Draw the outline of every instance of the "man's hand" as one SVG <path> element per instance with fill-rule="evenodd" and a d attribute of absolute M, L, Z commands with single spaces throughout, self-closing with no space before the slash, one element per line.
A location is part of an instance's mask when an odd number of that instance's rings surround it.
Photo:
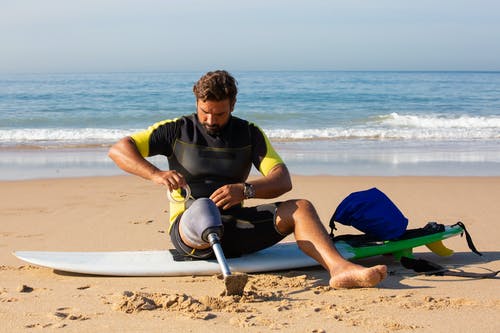
<path fill-rule="evenodd" d="M 154 183 L 168 187 L 169 192 L 186 186 L 186 182 L 184 177 L 179 173 L 174 170 L 165 171 L 159 170 L 152 173 L 151 179 Z"/>
<path fill-rule="evenodd" d="M 213 192 L 210 198 L 218 207 L 223 209 L 227 209 L 240 203 L 244 200 L 244 183 L 239 183 L 237 184 L 233 184 L 225 185 L 219 188 Z"/>

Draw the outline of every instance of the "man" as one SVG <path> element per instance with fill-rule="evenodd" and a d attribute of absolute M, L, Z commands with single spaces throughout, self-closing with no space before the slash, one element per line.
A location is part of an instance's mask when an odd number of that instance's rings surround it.
<path fill-rule="evenodd" d="M 341 257 L 332 243 L 312 204 L 306 200 L 291 200 L 252 207 L 242 204 L 245 200 L 256 198 L 276 198 L 292 189 L 291 177 L 286 166 L 271 145 L 268 139 L 259 127 L 232 115 L 236 101 L 237 88 L 235 79 L 226 71 L 213 71 L 202 76 L 193 88 L 196 99 L 196 113 L 171 120 L 166 120 L 155 124 L 146 130 L 124 138 L 111 147 L 109 155 L 118 166 L 125 171 L 149 180 L 177 192 L 189 185 L 193 199 L 204 200 L 202 207 L 213 205 L 219 209 L 223 226 L 222 247 L 226 256 L 235 256 L 260 250 L 278 242 L 292 232 L 300 249 L 320 263 L 330 274 L 330 287 L 338 288 L 373 287 L 387 276 L 387 267 L 382 265 L 366 268 L 347 261 Z M 179 252 L 198 258 L 205 258 L 212 255 L 209 244 L 200 239 L 193 219 L 183 218 L 184 210 L 201 209 L 191 199 L 184 203 L 170 203 L 170 234 L 173 244 Z M 168 158 L 170 170 L 161 170 L 144 158 L 159 154 L 164 155 Z M 252 164 L 259 170 L 262 176 L 246 183 Z"/>

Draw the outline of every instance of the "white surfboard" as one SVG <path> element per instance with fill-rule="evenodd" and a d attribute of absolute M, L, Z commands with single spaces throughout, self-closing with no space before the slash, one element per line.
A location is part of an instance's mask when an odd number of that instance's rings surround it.
<path fill-rule="evenodd" d="M 106 252 L 63 252 L 41 251 L 17 251 L 12 254 L 22 260 L 33 264 L 50 268 L 57 270 L 77 273 L 113 276 L 173 276 L 210 275 L 220 273 L 220 267 L 216 260 L 175 261 L 171 251 L 165 250 L 159 251 L 128 251 Z M 273 271 L 293 268 L 308 267 L 319 265 L 316 261 L 304 254 L 293 241 L 288 243 L 281 243 L 261 251 L 236 258 L 228 258 L 227 262 L 232 272 L 243 272 L 247 273 Z"/>
<path fill-rule="evenodd" d="M 12 253 L 17 257 L 29 263 L 62 271 L 87 274 L 114 276 L 171 276 L 194 275 L 210 275 L 220 273 L 220 266 L 216 260 L 177 261 L 169 250 L 161 250 L 159 251 L 129 251 L 107 252 L 62 252 L 40 251 L 16 251 Z M 454 252 L 442 244 L 441 240 L 461 234 L 464 230 L 460 224 L 451 226 L 446 226 L 443 230 L 410 238 L 390 241 L 352 245 L 343 240 L 334 241 L 336 248 L 343 257 L 349 260 L 391 253 L 398 257 L 411 255 L 412 249 L 418 246 L 427 245 L 430 250 L 439 255 L 450 255 Z M 242 272 L 246 273 L 272 271 L 315 266 L 319 265 L 315 260 L 307 256 L 300 250 L 295 242 L 277 243 L 269 248 L 239 257 L 226 259 L 232 272 Z"/>

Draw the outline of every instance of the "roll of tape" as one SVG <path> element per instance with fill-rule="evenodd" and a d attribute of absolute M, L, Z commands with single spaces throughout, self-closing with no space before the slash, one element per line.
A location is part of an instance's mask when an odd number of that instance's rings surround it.
<path fill-rule="evenodd" d="M 191 196 L 191 191 L 189 185 L 187 185 L 183 187 L 183 188 L 185 192 L 185 197 L 182 198 L 182 200 L 179 200 L 173 197 L 171 191 L 167 191 L 167 195 L 170 202 L 179 203 L 183 203 L 187 201 Z"/>

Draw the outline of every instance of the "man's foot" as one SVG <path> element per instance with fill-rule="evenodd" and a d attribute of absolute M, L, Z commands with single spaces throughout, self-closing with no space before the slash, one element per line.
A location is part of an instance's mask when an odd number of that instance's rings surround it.
<path fill-rule="evenodd" d="M 335 274 L 333 274 L 329 282 L 330 287 L 335 288 L 350 288 L 373 287 L 379 283 L 386 278 L 387 274 L 387 267 L 384 265 L 379 265 L 367 268 L 363 267 L 364 266 L 353 265 Z"/>

